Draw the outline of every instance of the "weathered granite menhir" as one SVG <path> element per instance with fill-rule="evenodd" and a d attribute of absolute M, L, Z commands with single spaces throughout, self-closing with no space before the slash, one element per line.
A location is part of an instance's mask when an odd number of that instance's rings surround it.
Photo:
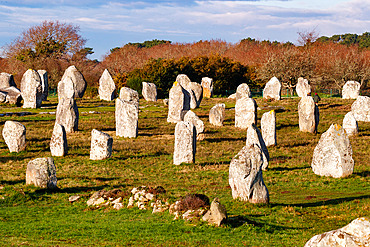
<path fill-rule="evenodd" d="M 308 80 L 301 77 L 299 77 L 298 80 L 296 87 L 296 90 L 298 97 L 302 97 L 306 96 L 311 93 L 311 86 L 309 84 Z"/>
<path fill-rule="evenodd" d="M 225 104 L 221 103 L 219 103 L 212 107 L 209 113 L 209 121 L 212 125 L 217 126 L 223 126 L 223 122 L 225 118 Z"/>
<path fill-rule="evenodd" d="M 151 101 L 156 102 L 157 100 L 157 88 L 155 84 L 154 83 L 142 82 L 142 94 L 145 100 L 147 101 Z"/>
<path fill-rule="evenodd" d="M 261 148 L 255 144 L 251 144 L 253 145 L 244 146 L 240 152 L 233 158 L 230 164 L 229 171 L 229 182 L 232 192 L 232 197 L 235 199 L 239 198 L 240 200 L 249 202 L 254 203 L 269 203 L 269 194 L 266 186 L 264 183 L 262 175 L 262 170 L 263 160 Z"/>
<path fill-rule="evenodd" d="M 353 113 L 352 112 L 348 112 L 345 116 L 343 120 L 343 127 L 345 130 L 348 136 L 354 136 L 358 134 L 358 124 L 355 118 Z"/>
<path fill-rule="evenodd" d="M 24 150 L 26 146 L 26 127 L 22 124 L 18 122 L 14 121 L 6 121 L 2 132 L 3 137 L 8 147 L 10 152 L 19 152 Z"/>
<path fill-rule="evenodd" d="M 246 146 L 251 146 L 249 145 L 255 144 L 261 149 L 262 153 L 262 157 L 263 161 L 262 170 L 266 170 L 268 168 L 269 160 L 269 153 L 261 133 L 254 123 L 253 123 L 248 127 L 247 131 L 246 142 Z"/>
<path fill-rule="evenodd" d="M 195 127 L 192 123 L 181 121 L 176 124 L 175 131 L 175 141 L 173 157 L 173 164 L 178 165 L 182 163 L 194 163 L 195 159 L 196 149 L 196 132 Z"/>
<path fill-rule="evenodd" d="M 42 91 L 42 101 L 46 101 L 47 100 L 49 88 L 48 83 L 48 74 L 46 70 L 39 70 L 37 71 L 39 74 L 41 79 Z"/>
<path fill-rule="evenodd" d="M 321 176 L 328 176 L 336 178 L 346 177 L 353 173 L 354 165 L 354 161 L 352 157 L 352 147 L 349 139 L 345 131 L 341 126 L 336 124 L 332 124 L 328 130 L 322 134 L 318 143 L 314 150 L 312 162 L 311 166 L 314 173 Z"/>
<path fill-rule="evenodd" d="M 45 158 L 38 158 L 30 161 L 27 166 L 26 175 L 26 184 L 32 184 L 36 186 L 36 187 L 52 189 L 56 188 L 57 186 L 56 167 L 55 167 L 53 158 L 49 157 Z"/>
<path fill-rule="evenodd" d="M 2 72 L 0 74 L 0 89 L 2 88 L 13 87 L 11 86 L 16 87 L 16 84 L 15 84 L 13 75 L 8 73 Z"/>
<path fill-rule="evenodd" d="M 261 130 L 263 139 L 267 147 L 270 146 L 276 145 L 277 144 L 276 137 L 276 115 L 274 110 L 270 110 L 272 111 L 267 112 L 262 115 L 261 122 Z"/>
<path fill-rule="evenodd" d="M 249 127 L 252 123 L 257 124 L 257 106 L 256 101 L 252 98 L 243 97 L 241 98 L 236 100 L 235 109 L 235 127 L 242 128 L 240 129 L 245 129 Z"/>
<path fill-rule="evenodd" d="M 360 89 L 361 85 L 359 82 L 355 81 L 348 81 L 343 85 L 342 92 L 342 98 L 345 99 L 357 99 L 360 93 Z"/>
<path fill-rule="evenodd" d="M 168 113 L 167 122 L 176 123 L 183 120 L 183 118 L 187 111 L 190 110 L 190 96 L 188 91 L 187 91 L 176 81 L 173 85 L 169 92 Z"/>
<path fill-rule="evenodd" d="M 50 147 L 51 155 L 54 156 L 64 156 L 67 154 L 68 150 L 68 146 L 67 142 L 66 133 L 64 126 L 61 125 L 56 123 L 54 126 L 54 127 L 50 143 Z"/>
<path fill-rule="evenodd" d="M 356 120 L 359 121 L 370 122 L 370 97 L 366 96 L 358 96 L 356 100 L 352 105 L 351 107 L 351 111 L 353 114 Z"/>
<path fill-rule="evenodd" d="M 81 72 L 73 65 L 67 68 L 64 73 L 61 80 L 62 81 L 66 80 L 69 77 L 74 85 L 73 87 L 75 92 L 74 97 L 77 97 L 82 98 L 85 92 L 87 85 L 87 84 Z"/>
<path fill-rule="evenodd" d="M 303 97 L 302 97 L 298 105 L 299 123 L 299 125 L 300 131 L 304 132 L 317 133 L 317 129 L 319 122 L 319 109 L 318 107 L 311 96 L 305 96 Z"/>
<path fill-rule="evenodd" d="M 38 108 L 41 106 L 42 102 L 42 84 L 40 76 L 38 72 L 32 69 L 28 69 L 23 75 L 21 82 L 21 94 L 24 102 L 23 104 L 23 108 Z"/>
<path fill-rule="evenodd" d="M 281 88 L 282 86 L 279 80 L 275 77 L 273 77 L 267 82 L 263 90 L 263 98 L 265 99 L 269 99 L 280 100 L 281 98 Z"/>
<path fill-rule="evenodd" d="M 179 74 L 176 79 L 177 82 L 189 93 L 190 97 L 190 108 L 193 109 L 197 108 L 199 107 L 203 97 L 203 87 L 199 84 L 195 82 L 192 82 L 187 75 L 183 74 Z"/>
<path fill-rule="evenodd" d="M 196 131 L 197 140 L 203 140 L 204 138 L 204 125 L 203 121 L 192 111 L 190 110 L 185 114 L 184 119 L 185 120 L 183 121 L 192 123 L 195 127 Z"/>
<path fill-rule="evenodd" d="M 91 140 L 90 159 L 93 160 L 101 160 L 106 159 L 111 157 L 112 151 L 113 139 L 109 134 L 93 129 L 91 133 Z"/>
<path fill-rule="evenodd" d="M 213 95 L 213 79 L 208 77 L 203 77 L 201 83 L 202 88 L 203 86 L 203 98 L 211 98 Z"/>
<path fill-rule="evenodd" d="M 111 101 L 114 99 L 116 87 L 114 81 L 111 76 L 108 70 L 106 68 L 99 80 L 99 86 L 98 90 L 99 96 L 101 100 Z"/>
<path fill-rule="evenodd" d="M 237 101 L 238 100 L 244 97 L 249 98 L 253 97 L 252 96 L 250 89 L 247 83 L 244 83 L 240 84 L 237 88 L 235 97 Z"/>
<path fill-rule="evenodd" d="M 5 103 L 14 104 L 18 106 L 20 106 L 22 100 L 21 91 L 17 88 L 13 86 L 10 87 L 0 88 L 0 92 L 4 94 L 5 94 L 6 98 L 5 99 Z"/>
<path fill-rule="evenodd" d="M 136 138 L 138 134 L 138 128 L 139 106 L 139 96 L 137 91 L 131 89 L 126 87 L 122 87 L 120 91 L 120 96 L 116 100 L 115 109 L 116 131 L 116 135 L 121 137 Z"/>

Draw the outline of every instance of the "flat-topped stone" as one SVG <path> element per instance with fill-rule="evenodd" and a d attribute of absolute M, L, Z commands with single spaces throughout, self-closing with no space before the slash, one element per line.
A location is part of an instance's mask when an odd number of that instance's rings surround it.
<path fill-rule="evenodd" d="M 91 140 L 90 159 L 93 160 L 101 160 L 106 159 L 111 157 L 112 153 L 112 149 L 113 139 L 109 134 L 93 129 L 91 133 Z"/>
<path fill-rule="evenodd" d="M 56 167 L 55 167 L 53 158 L 49 157 L 45 158 L 38 158 L 30 161 L 27 166 L 26 177 L 26 184 L 32 184 L 37 187 L 44 188 L 53 189 L 57 187 Z"/>
<path fill-rule="evenodd" d="M 117 98 L 116 100 L 115 109 L 116 131 L 116 136 L 118 136 L 128 138 L 136 138 L 138 135 L 138 125 L 139 111 L 139 107 L 138 103 L 136 99 L 134 99 L 130 101 L 122 100 L 121 98 Z"/>
<path fill-rule="evenodd" d="M 21 94 L 24 102 L 23 107 L 24 108 L 38 108 L 41 106 L 42 102 L 42 84 L 40 76 L 37 71 L 30 69 L 28 69 L 23 75 L 21 82 Z"/>
<path fill-rule="evenodd" d="M 195 159 L 196 147 L 196 132 L 195 127 L 192 123 L 181 121 L 176 124 L 175 131 L 175 141 L 173 157 L 173 164 L 178 165 L 182 163 L 194 163 Z"/>

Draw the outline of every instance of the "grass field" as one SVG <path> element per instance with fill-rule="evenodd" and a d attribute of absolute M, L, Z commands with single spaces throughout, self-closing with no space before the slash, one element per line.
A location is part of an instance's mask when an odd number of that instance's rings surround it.
<path fill-rule="evenodd" d="M 52 191 L 25 185 L 25 175 L 27 164 L 32 159 L 50 156 L 49 144 L 56 115 L 38 113 L 56 111 L 57 98 L 53 97 L 40 109 L 25 109 L 13 107 L 4 104 L 0 105 L 0 113 L 28 111 L 33 115 L 0 117 L 0 131 L 7 120 L 19 121 L 27 127 L 27 149 L 19 153 L 10 153 L 2 137 L 0 143 L 0 246 L 225 246 L 303 246 L 313 235 L 342 227 L 357 217 L 370 216 L 370 123 L 359 122 L 359 135 L 350 139 L 355 163 L 354 173 L 350 177 L 339 179 L 316 176 L 311 169 L 312 153 L 322 133 L 326 131 L 332 123 L 342 124 L 343 117 L 350 109 L 353 100 L 343 100 L 339 98 L 324 98 L 320 103 L 320 123 L 317 135 L 299 132 L 297 107 L 299 98 L 284 99 L 278 102 L 270 102 L 258 97 L 258 120 L 272 106 L 283 106 L 285 110 L 277 112 L 277 146 L 269 147 L 270 161 L 268 170 L 263 172 L 264 180 L 270 194 L 270 205 L 256 205 L 232 199 L 231 190 L 228 184 L 228 170 L 231 159 L 238 153 L 245 143 L 246 131 L 234 128 L 234 100 L 222 98 L 204 99 L 200 108 L 193 110 L 205 123 L 206 139 L 197 142 L 196 164 L 184 164 L 177 166 L 172 164 L 175 125 L 166 122 L 167 108 L 160 102 L 154 103 L 140 102 L 139 135 L 135 140 L 115 137 L 114 102 L 104 102 L 97 99 L 77 99 L 80 114 L 79 132 L 67 135 L 70 154 L 64 157 L 54 157 L 58 180 L 58 190 Z M 94 191 L 117 188 L 127 191 L 140 185 L 165 187 L 168 202 L 173 202 L 181 196 L 191 193 L 203 193 L 211 199 L 218 197 L 228 210 L 229 221 L 221 227 L 210 226 L 203 222 L 174 221 L 173 216 L 166 212 L 157 214 L 133 208 L 116 210 L 109 207 L 96 209 L 87 206 L 86 202 Z M 114 138 L 112 158 L 101 161 L 89 160 L 91 130 L 95 128 L 109 134 Z M 225 103 L 227 110 L 223 128 L 210 125 L 208 119 L 209 109 L 217 103 Z M 67 199 L 72 195 L 81 195 L 82 199 L 72 204 Z M 99 113 L 87 113 L 92 110 Z"/>

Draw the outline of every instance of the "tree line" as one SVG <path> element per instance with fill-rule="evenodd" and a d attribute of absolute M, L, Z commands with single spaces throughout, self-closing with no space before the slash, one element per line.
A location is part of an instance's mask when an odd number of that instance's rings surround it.
<path fill-rule="evenodd" d="M 81 37 L 78 26 L 57 21 L 45 21 L 25 31 L 10 44 L 4 47 L 5 57 L 0 58 L 0 70 L 14 75 L 15 81 L 19 83 L 24 72 L 29 68 L 47 70 L 51 88 L 56 88 L 66 68 L 71 65 L 75 65 L 84 75 L 92 94 L 97 91 L 98 81 L 104 69 L 108 69 L 112 75 L 117 87 L 128 86 L 140 91 L 142 81 L 152 82 L 157 85 L 160 96 L 166 97 L 171 86 L 176 78 L 177 74 L 186 73 L 192 81 L 200 82 L 202 77 L 210 77 L 214 79 L 216 94 L 224 94 L 235 89 L 240 83 L 247 83 L 253 88 L 261 88 L 271 77 L 276 76 L 282 83 L 284 87 L 292 90 L 295 86 L 299 77 L 307 78 L 314 89 L 335 88 L 341 88 L 347 80 L 354 80 L 359 81 L 363 88 L 367 88 L 370 77 L 370 65 L 369 32 L 361 35 L 335 35 L 331 37 L 317 37 L 314 32 L 299 33 L 299 46 L 289 42 L 283 43 L 265 40 L 261 41 L 249 37 L 234 44 L 219 40 L 211 40 L 188 43 L 176 43 L 166 40 L 154 40 L 141 43 L 129 43 L 119 47 L 112 48 L 101 61 L 88 59 L 88 55 L 93 54 L 93 49 L 85 46 L 86 40 Z"/>

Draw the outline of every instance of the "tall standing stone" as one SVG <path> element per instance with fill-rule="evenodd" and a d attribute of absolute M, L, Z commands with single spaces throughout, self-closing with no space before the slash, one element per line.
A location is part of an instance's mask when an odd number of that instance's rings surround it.
<path fill-rule="evenodd" d="M 11 86 L 16 87 L 16 85 L 14 81 L 14 78 L 12 74 L 4 73 L 6 72 L 1 72 L 0 75 L 0 89 L 2 88 L 13 87 Z"/>
<path fill-rule="evenodd" d="M 120 91 L 119 97 L 120 99 L 131 103 L 137 105 L 135 106 L 139 107 L 139 96 L 138 92 L 130 88 L 126 87 L 122 87 Z"/>
<path fill-rule="evenodd" d="M 171 88 L 169 93 L 168 112 L 167 122 L 168 122 L 176 123 L 183 120 L 183 117 L 188 110 L 190 110 L 190 96 L 188 92 L 176 81 Z"/>
<path fill-rule="evenodd" d="M 345 177 L 351 175 L 353 172 L 354 165 L 354 161 L 352 158 L 352 148 L 348 137 L 346 133 L 342 127 L 336 124 L 332 124 L 328 130 L 322 134 L 318 143 L 314 150 L 312 163 L 311 165 L 314 173 L 321 176 L 328 176 L 336 178 Z"/>
<path fill-rule="evenodd" d="M 265 99 L 269 99 L 280 100 L 281 98 L 281 88 L 282 86 L 279 80 L 275 77 L 274 77 L 270 79 L 265 86 L 264 90 L 263 91 L 263 98 Z"/>
<path fill-rule="evenodd" d="M 269 111 L 271 112 L 267 112 L 262 115 L 261 122 L 261 126 L 262 136 L 265 143 L 267 147 L 270 146 L 276 145 L 277 144 L 276 139 L 276 115 L 274 110 Z"/>
<path fill-rule="evenodd" d="M 203 98 L 211 98 L 213 95 L 213 79 L 208 77 L 203 77 L 201 83 L 202 88 L 203 86 Z"/>
<path fill-rule="evenodd" d="M 4 125 L 4 127 L 2 133 L 4 140 L 8 147 L 10 152 L 19 152 L 24 150 L 26 146 L 26 129 L 24 125 L 18 122 L 14 121 L 6 121 Z"/>
<path fill-rule="evenodd" d="M 42 101 L 46 101 L 48 96 L 48 89 L 49 91 L 48 84 L 49 86 L 48 81 L 48 75 L 46 70 L 40 70 L 36 71 L 39 73 L 41 79 L 42 89 Z"/>
<path fill-rule="evenodd" d="M 254 123 L 252 124 L 248 127 L 247 131 L 246 146 L 249 146 L 253 144 L 257 145 L 261 150 L 262 154 L 263 165 L 262 166 L 262 170 L 266 170 L 268 168 L 269 162 L 269 153 L 261 133 Z"/>
<path fill-rule="evenodd" d="M 21 91 L 22 97 L 24 101 L 23 108 L 38 108 L 41 106 L 42 102 L 42 88 L 41 79 L 37 71 L 30 69 L 28 69 L 23 75 L 21 82 Z"/>
<path fill-rule="evenodd" d="M 181 121 L 176 124 L 175 131 L 175 141 L 173 157 L 173 162 L 175 165 L 179 165 L 182 163 L 194 163 L 195 159 L 196 147 L 196 131 L 194 126 L 192 123 Z"/>
<path fill-rule="evenodd" d="M 243 83 L 241 84 L 237 87 L 236 94 L 236 100 L 238 100 L 244 97 L 249 98 L 253 97 L 252 96 L 250 89 L 247 83 Z"/>
<path fill-rule="evenodd" d="M 212 125 L 217 126 L 223 126 L 223 122 L 225 118 L 225 104 L 221 103 L 219 103 L 212 107 L 209 113 L 209 121 Z"/>
<path fill-rule="evenodd" d="M 26 173 L 26 184 L 32 184 L 36 186 L 36 187 L 53 189 L 57 187 L 56 167 L 55 167 L 53 158 L 49 157 L 47 158 L 38 158 L 33 160 L 28 163 Z"/>
<path fill-rule="evenodd" d="M 299 123 L 299 125 L 300 131 L 304 132 L 317 133 L 317 127 L 319 123 L 319 110 L 312 97 L 310 96 L 305 96 L 303 97 L 302 97 L 298 105 Z"/>
<path fill-rule="evenodd" d="M 192 111 L 190 110 L 185 114 L 184 119 L 185 120 L 183 121 L 192 123 L 195 127 L 196 131 L 197 140 L 203 140 L 204 138 L 204 125 L 203 121 Z"/>
<path fill-rule="evenodd" d="M 67 141 L 65 127 L 59 124 L 55 124 L 54 127 L 51 139 L 50 146 L 51 155 L 54 156 L 64 156 L 67 154 L 68 150 L 68 146 Z"/>
<path fill-rule="evenodd" d="M 136 138 L 138 134 L 138 128 L 139 106 L 139 96 L 137 91 L 131 89 L 126 87 L 122 87 L 120 91 L 120 96 L 116 100 L 115 110 L 116 128 L 116 135 L 121 137 Z"/>
<path fill-rule="evenodd" d="M 257 124 L 257 105 L 254 99 L 252 98 L 248 98 L 244 97 L 242 98 L 237 100 L 235 106 L 235 127 L 241 128 L 243 129 L 247 129 L 252 123 Z"/>
<path fill-rule="evenodd" d="M 142 82 L 142 94 L 145 100 L 147 101 L 151 101 L 156 102 L 157 100 L 157 88 L 155 84 L 154 83 Z"/>
<path fill-rule="evenodd" d="M 299 77 L 298 80 L 296 87 L 296 90 L 298 97 L 302 97 L 307 96 L 310 92 L 311 94 L 311 86 L 309 84 L 308 80 L 301 77 Z"/>
<path fill-rule="evenodd" d="M 195 82 L 191 82 L 191 81 L 187 75 L 183 74 L 179 74 L 176 79 L 176 80 L 188 93 L 190 97 L 190 108 L 193 109 L 197 108 L 200 104 L 203 97 L 203 89 L 201 85 Z"/>
<path fill-rule="evenodd" d="M 345 116 L 343 120 L 343 127 L 345 130 L 348 136 L 353 136 L 358 134 L 358 124 L 352 112 L 348 112 Z"/>
<path fill-rule="evenodd" d="M 342 98 L 345 99 L 357 99 L 360 93 L 360 89 L 361 85 L 359 82 L 355 81 L 347 81 L 344 85 L 342 89 Z"/>
<path fill-rule="evenodd" d="M 71 66 L 69 66 L 65 71 L 61 80 L 62 81 L 66 80 L 68 77 L 71 78 L 72 81 L 74 85 L 74 87 L 73 87 L 75 91 L 74 97 L 77 97 L 82 98 L 86 89 L 87 85 L 87 84 L 81 72 L 73 65 Z"/>
<path fill-rule="evenodd" d="M 98 90 L 99 96 L 101 100 L 112 101 L 114 98 L 116 87 L 114 82 L 108 70 L 106 68 L 99 80 L 99 88 Z"/>
<path fill-rule="evenodd" d="M 351 111 L 353 114 L 356 120 L 359 121 L 370 122 L 370 97 L 366 96 L 358 96 L 356 100 L 352 105 L 351 107 Z"/>
<path fill-rule="evenodd" d="M 240 152 L 233 158 L 230 164 L 229 171 L 229 184 L 232 191 L 232 195 L 233 199 L 239 198 L 240 200 L 249 202 L 254 203 L 269 203 L 269 195 L 268 190 L 263 180 L 262 171 L 263 160 L 262 155 L 261 149 L 255 144 L 253 144 L 248 146 L 244 146 Z"/>
<path fill-rule="evenodd" d="M 93 129 L 91 133 L 91 142 L 90 159 L 93 160 L 102 160 L 111 157 L 112 151 L 113 138 L 109 135 L 106 133 Z"/>

